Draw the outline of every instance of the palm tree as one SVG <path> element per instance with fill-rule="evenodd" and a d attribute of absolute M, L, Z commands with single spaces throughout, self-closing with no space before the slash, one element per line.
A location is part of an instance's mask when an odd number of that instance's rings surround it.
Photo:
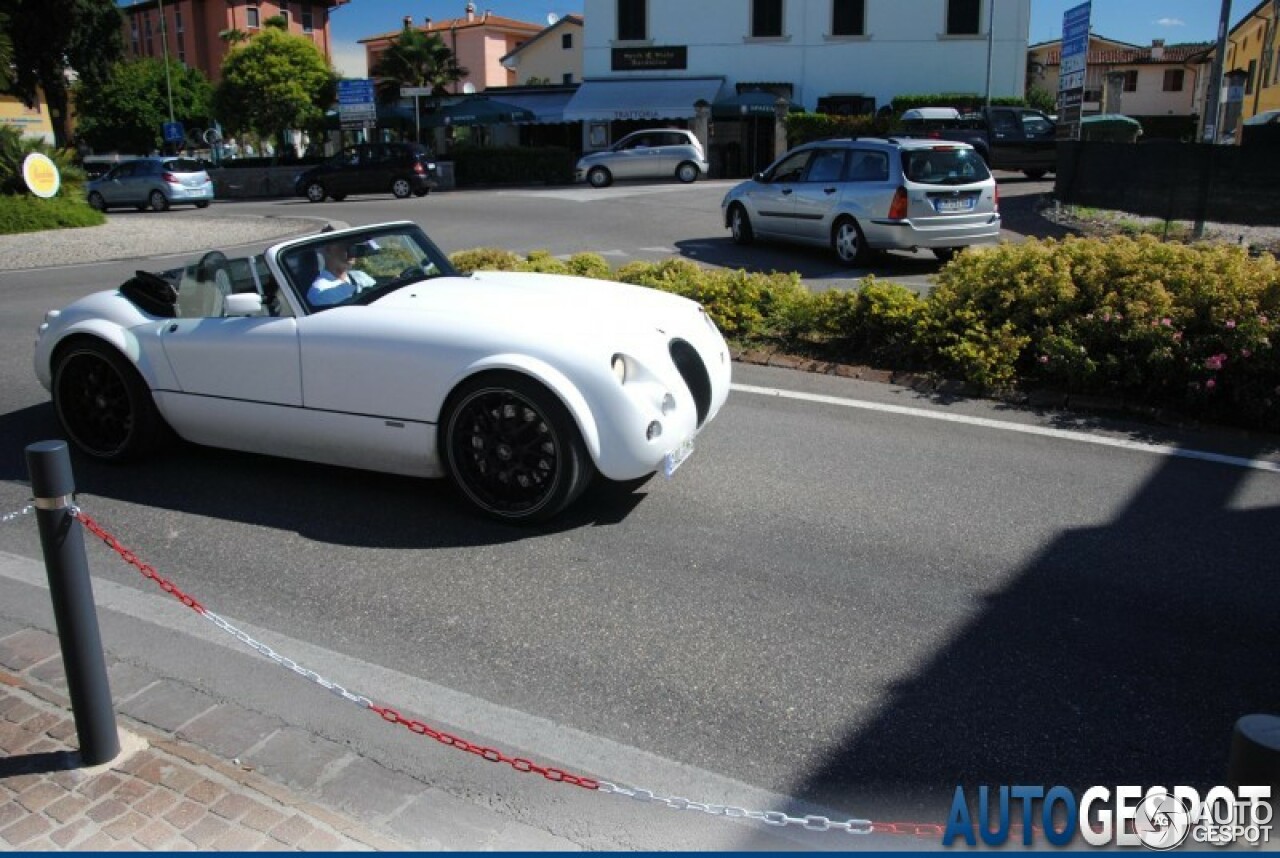
<path fill-rule="evenodd" d="M 459 66 L 453 53 L 439 36 L 406 26 L 369 71 L 377 80 L 378 101 L 389 103 L 400 100 L 400 87 L 429 87 L 434 94 L 445 94 L 449 85 L 458 82 L 468 75 L 467 69 Z"/>

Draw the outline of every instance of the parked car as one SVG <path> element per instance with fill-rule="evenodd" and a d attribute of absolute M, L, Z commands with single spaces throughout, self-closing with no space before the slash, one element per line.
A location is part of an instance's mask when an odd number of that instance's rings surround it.
<path fill-rule="evenodd" d="M 710 166 L 700 142 L 692 132 L 684 129 L 666 128 L 634 132 L 624 137 L 608 149 L 583 156 L 576 165 L 576 179 L 598 188 L 608 187 L 615 179 L 655 179 L 674 178 L 685 183 L 690 183 L 709 173 Z"/>
<path fill-rule="evenodd" d="M 201 161 L 183 157 L 146 157 L 118 163 L 103 175 L 86 183 L 87 201 L 92 207 L 101 211 L 118 206 L 134 206 L 140 211 L 150 208 L 157 212 L 166 210 L 175 204 L 190 203 L 201 209 L 207 207 L 214 198 L 214 186 Z"/>
<path fill-rule="evenodd" d="M 930 248 L 943 261 L 965 246 L 998 239 L 1001 224 L 996 183 L 978 153 L 970 145 L 925 140 L 850 138 L 813 142 L 791 150 L 763 172 L 731 189 L 721 204 L 724 225 L 730 229 L 735 242 L 746 245 L 758 238 L 771 238 L 832 248 L 842 263 L 850 265 L 865 263 L 870 250 Z"/>
<path fill-rule="evenodd" d="M 415 143 L 394 142 L 390 143 L 368 143 L 349 146 L 325 162 L 295 176 L 295 192 L 313 202 L 322 202 L 327 196 L 339 201 L 351 194 L 391 192 L 396 198 L 427 195 L 438 183 L 438 168 L 428 147 Z"/>
<path fill-rule="evenodd" d="M 140 273 L 117 289 L 97 292 L 46 314 L 37 339 L 33 366 L 70 441 L 84 454 L 101 461 L 123 461 L 150 452 L 169 429 L 187 442 L 423 478 L 449 476 L 469 504 L 491 517 L 514 523 L 547 520 L 569 505 L 597 475 L 612 481 L 632 481 L 661 470 L 669 476 L 692 454 L 695 437 L 715 417 L 729 394 L 732 361 L 722 336 L 701 305 L 659 290 L 570 276 L 488 271 L 461 277 L 416 224 L 406 221 L 334 231 L 281 242 L 256 255 L 233 259 L 215 250 L 166 275 Z M 315 305 L 307 294 L 336 275 L 331 266 L 342 261 L 363 273 L 346 301 Z"/>
<path fill-rule="evenodd" d="M 1056 170 L 1057 146 L 1057 125 L 1049 116 L 1034 109 L 1018 107 L 979 108 L 975 113 L 962 114 L 949 108 L 919 108 L 905 111 L 901 118 L 906 135 L 968 143 L 976 149 L 986 162 L 990 169 L 1020 171 L 1030 178 L 1039 179 Z M 943 111 L 952 111 L 956 115 L 948 117 Z"/>

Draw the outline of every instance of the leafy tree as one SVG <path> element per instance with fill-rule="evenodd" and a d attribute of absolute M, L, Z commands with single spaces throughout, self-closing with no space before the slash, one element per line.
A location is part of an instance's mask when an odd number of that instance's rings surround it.
<path fill-rule="evenodd" d="M 117 149 L 128 152 L 144 153 L 160 145 L 161 124 L 169 119 L 169 94 L 171 90 L 174 118 L 189 127 L 206 123 L 212 112 L 213 87 L 201 70 L 187 67 L 175 60 L 169 61 L 169 79 L 166 83 L 164 61 L 152 58 L 140 58 L 117 63 L 107 81 L 93 86 L 78 83 L 75 89 L 78 118 L 78 134 L 94 149 Z"/>
<path fill-rule="evenodd" d="M 13 5 L 12 0 L 0 0 L 0 92 L 7 92 L 12 85 L 13 77 L 12 67 L 14 55 L 12 39 L 10 35 L 10 27 L 11 15 L 9 11 Z"/>
<path fill-rule="evenodd" d="M 1053 94 L 1043 87 L 1036 85 L 1031 85 L 1026 92 L 1026 101 L 1029 106 L 1048 114 L 1052 114 L 1057 112 L 1056 100 Z"/>
<path fill-rule="evenodd" d="M 56 145 L 64 147 L 68 139 L 68 72 L 72 72 L 85 86 L 93 86 L 106 80 L 114 63 L 123 57 L 122 14 L 112 0 L 6 0 L 6 10 L 10 16 L 8 31 L 12 44 L 13 92 L 28 105 L 34 105 L 42 91 L 48 104 Z"/>
<path fill-rule="evenodd" d="M 379 102 L 387 103 L 399 100 L 400 87 L 430 87 L 434 94 L 448 93 L 448 86 L 468 76 L 468 70 L 459 66 L 453 53 L 439 36 L 406 25 L 370 70 L 370 75 L 378 79 L 376 84 Z"/>
<path fill-rule="evenodd" d="M 337 77 L 324 56 L 310 39 L 274 28 L 264 28 L 259 34 L 245 42 L 234 46 L 223 61 L 221 80 L 215 89 L 214 102 L 219 119 L 232 132 L 252 131 L 262 139 L 277 139 L 288 129 L 305 127 L 322 119 L 324 109 L 336 99 Z"/>
<path fill-rule="evenodd" d="M 221 40 L 231 45 L 236 45 L 248 40 L 249 36 L 248 32 L 237 28 L 230 28 L 219 31 L 218 35 Z"/>

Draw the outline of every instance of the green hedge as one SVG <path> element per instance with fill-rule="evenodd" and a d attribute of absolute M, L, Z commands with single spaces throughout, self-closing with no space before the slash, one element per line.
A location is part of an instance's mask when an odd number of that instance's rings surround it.
<path fill-rule="evenodd" d="M 789 147 L 816 140 L 847 137 L 885 137 L 901 129 L 901 124 L 893 117 L 884 117 L 869 115 L 857 115 L 853 116 L 799 113 L 789 115 L 786 119 L 786 124 Z"/>
<path fill-rule="evenodd" d="M 62 194 L 49 199 L 41 199 L 29 194 L 15 195 L 0 195 L 0 234 L 11 234 L 74 227 L 95 226 L 105 223 L 106 219 L 103 214 L 92 209 L 81 199 L 68 197 Z"/>
<path fill-rule="evenodd" d="M 891 103 L 894 114 L 899 115 L 909 109 L 927 107 L 953 107 L 962 111 L 972 111 L 985 106 L 986 96 L 974 93 L 942 93 L 940 94 L 912 94 L 896 96 Z M 1026 99 L 1017 97 L 993 97 L 991 101 L 992 105 L 1007 106 L 1026 106 Z"/>
<path fill-rule="evenodd" d="M 811 293 L 796 274 L 752 274 L 740 270 L 704 269 L 686 259 L 631 263 L 611 272 L 602 257 L 583 253 L 564 262 L 541 251 L 523 258 L 509 252 L 483 249 L 453 255 L 459 269 L 533 270 L 613 279 L 681 294 L 703 304 L 728 338 L 741 344 L 768 343 L 801 354 L 844 363 L 869 363 L 889 369 L 928 371 L 989 392 L 1036 388 L 1106 396 L 1270 431 L 1280 431 L 1280 264 L 1272 256 L 1253 257 L 1236 245 L 1173 245 L 1147 237 L 1036 241 L 965 251 L 940 271 L 935 288 L 923 297 L 904 287 L 867 277 L 857 290 Z"/>
<path fill-rule="evenodd" d="M 449 156 L 454 161 L 455 183 L 460 186 L 498 184 L 567 184 L 573 182 L 576 160 L 571 150 L 559 147 L 501 147 L 487 148 L 460 146 L 453 149 Z"/>

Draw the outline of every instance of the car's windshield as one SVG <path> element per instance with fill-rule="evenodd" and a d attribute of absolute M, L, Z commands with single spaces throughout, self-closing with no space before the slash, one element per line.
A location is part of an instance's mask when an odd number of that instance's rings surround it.
<path fill-rule="evenodd" d="M 368 230 L 331 237 L 322 237 L 281 253 L 281 261 L 295 291 L 310 310 L 317 311 L 343 304 L 368 304 L 401 287 L 437 277 L 457 275 L 446 257 L 416 226 L 406 225 L 372 231 Z"/>
<path fill-rule="evenodd" d="M 972 148 L 948 147 L 934 147 L 936 148 L 908 150 L 903 152 L 904 174 L 909 181 L 925 184 L 951 185 L 968 184 L 983 181 L 991 176 L 981 156 Z"/>

